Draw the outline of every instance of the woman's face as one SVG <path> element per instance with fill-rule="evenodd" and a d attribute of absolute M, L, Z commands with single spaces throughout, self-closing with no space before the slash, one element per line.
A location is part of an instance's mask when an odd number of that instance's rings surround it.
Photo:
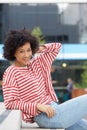
<path fill-rule="evenodd" d="M 32 52 L 31 47 L 29 42 L 26 42 L 25 44 L 17 49 L 14 55 L 16 59 L 14 64 L 17 66 L 23 67 L 28 65 L 26 64 L 29 64 L 29 62 L 32 56 Z"/>

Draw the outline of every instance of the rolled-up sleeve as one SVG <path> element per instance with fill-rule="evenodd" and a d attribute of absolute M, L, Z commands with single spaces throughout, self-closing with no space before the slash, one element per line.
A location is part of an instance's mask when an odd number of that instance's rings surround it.
<path fill-rule="evenodd" d="M 61 48 L 61 43 L 48 43 L 50 44 L 45 44 L 44 47 L 45 47 L 43 51 L 41 53 L 37 58 L 40 64 L 43 68 L 44 69 L 45 69 L 50 70 L 52 63 L 53 62 L 55 58 L 58 54 Z M 46 68 L 44 68 L 44 67 L 45 67 Z"/>

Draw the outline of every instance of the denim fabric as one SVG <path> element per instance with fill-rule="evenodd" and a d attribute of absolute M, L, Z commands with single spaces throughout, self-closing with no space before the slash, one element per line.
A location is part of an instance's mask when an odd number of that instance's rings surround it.
<path fill-rule="evenodd" d="M 56 113 L 54 117 L 50 118 L 48 118 L 46 114 L 42 112 L 42 113 L 34 117 L 35 122 L 41 127 L 50 128 L 66 128 L 66 130 L 87 130 L 87 120 L 83 119 L 81 119 L 87 115 L 87 95 L 82 95 L 84 96 L 80 96 L 76 98 L 74 98 L 61 104 L 56 104 L 58 103 L 53 102 L 50 104 L 48 105 L 50 105 L 55 109 Z"/>

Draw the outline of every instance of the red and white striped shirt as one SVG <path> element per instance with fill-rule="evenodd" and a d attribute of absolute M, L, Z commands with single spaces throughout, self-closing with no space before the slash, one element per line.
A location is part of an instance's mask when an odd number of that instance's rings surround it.
<path fill-rule="evenodd" d="M 33 122 L 33 117 L 37 115 L 38 113 L 37 108 L 36 110 L 37 103 L 46 104 L 48 104 L 53 101 L 58 101 L 56 95 L 52 86 L 51 77 L 50 75 L 51 67 L 53 61 L 59 52 L 59 51 L 61 47 L 61 43 L 52 43 L 48 44 L 45 44 L 45 48 L 39 55 L 32 59 L 27 67 L 16 67 L 12 65 L 8 67 L 4 73 L 3 78 L 2 88 L 3 87 L 4 102 L 7 109 L 20 109 L 22 112 L 23 121 L 24 120 L 27 122 Z"/>

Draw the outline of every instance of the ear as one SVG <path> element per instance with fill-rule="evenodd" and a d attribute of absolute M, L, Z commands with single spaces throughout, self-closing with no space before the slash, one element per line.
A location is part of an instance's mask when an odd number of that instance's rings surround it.
<path fill-rule="evenodd" d="M 14 53 L 14 57 L 16 58 L 16 53 Z"/>

